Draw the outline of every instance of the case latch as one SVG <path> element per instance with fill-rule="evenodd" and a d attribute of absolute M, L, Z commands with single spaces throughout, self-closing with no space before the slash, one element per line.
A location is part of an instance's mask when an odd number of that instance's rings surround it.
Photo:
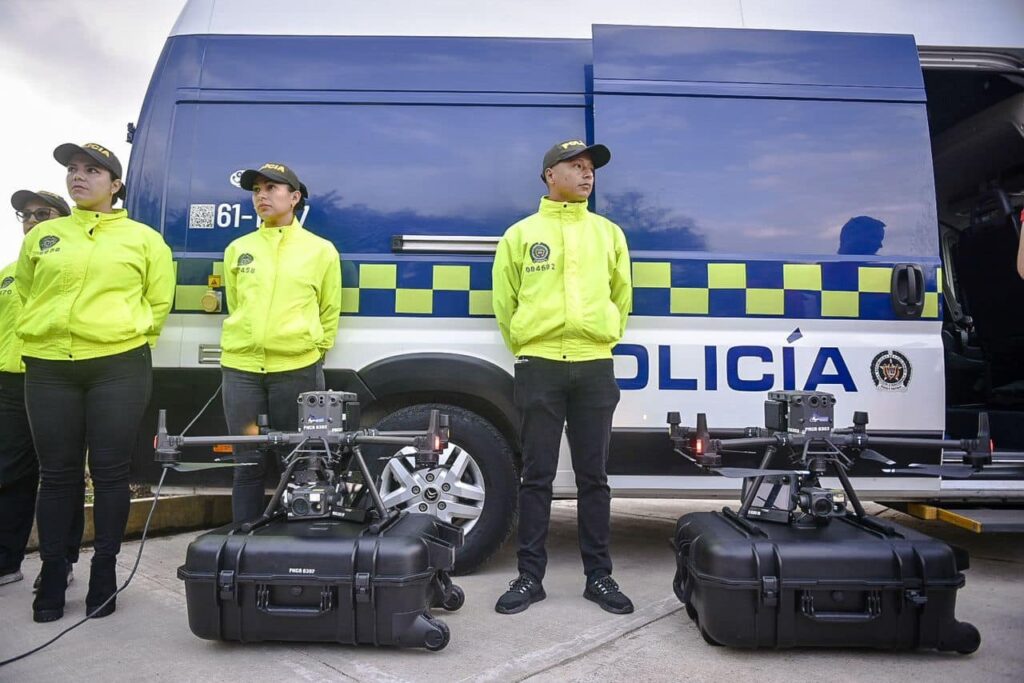
<path fill-rule="evenodd" d="M 774 576 L 766 576 L 762 578 L 762 601 L 765 606 L 772 607 L 778 606 L 778 579 Z"/>
<path fill-rule="evenodd" d="M 219 600 L 233 600 L 235 595 L 235 572 L 232 570 L 223 570 L 218 573 L 217 587 Z"/>
<path fill-rule="evenodd" d="M 370 574 L 365 572 L 355 573 L 354 582 L 355 598 L 356 602 L 363 603 L 370 602 L 372 585 L 370 579 Z"/>
<path fill-rule="evenodd" d="M 928 597 L 919 590 L 908 589 L 904 591 L 905 600 L 916 607 L 923 607 L 928 601 Z"/>

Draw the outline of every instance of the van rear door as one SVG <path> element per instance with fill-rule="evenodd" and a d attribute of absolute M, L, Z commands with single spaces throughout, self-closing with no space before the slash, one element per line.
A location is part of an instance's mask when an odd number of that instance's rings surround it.
<path fill-rule="evenodd" d="M 837 395 L 836 425 L 850 425 L 853 411 L 869 411 L 871 430 L 937 436 L 944 430 L 944 394 L 939 283 L 941 279 L 932 164 L 922 75 L 913 36 L 718 29 L 594 26 L 594 139 L 610 146 L 614 159 L 600 174 L 595 206 L 625 229 L 634 261 L 634 311 L 626 343 L 616 352 L 624 397 L 616 418 L 621 432 L 660 428 L 666 411 L 707 412 L 712 427 L 740 427 L 761 423 L 766 390 L 823 390 Z M 689 465 L 659 449 L 638 459 L 635 449 L 616 449 L 608 470 L 616 475 L 693 475 Z M 936 478 L 891 478 L 872 465 L 857 469 L 864 491 L 937 489 Z M 939 452 L 887 453 L 901 462 L 938 462 Z"/>

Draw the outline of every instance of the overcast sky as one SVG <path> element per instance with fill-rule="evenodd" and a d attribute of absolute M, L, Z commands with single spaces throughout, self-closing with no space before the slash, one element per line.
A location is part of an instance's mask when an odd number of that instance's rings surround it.
<path fill-rule="evenodd" d="M 53 148 L 64 142 L 97 142 L 113 150 L 126 167 L 131 149 L 125 140 L 127 122 L 137 120 L 149 79 L 165 41 L 185 0 L 0 0 L 0 90 L 6 97 L 1 117 L 5 163 L 0 164 L 0 196 L 4 209 L 0 223 L 0 267 L 16 259 L 23 233 L 8 199 L 18 189 L 48 189 L 67 197 L 63 170 L 52 157 Z"/>

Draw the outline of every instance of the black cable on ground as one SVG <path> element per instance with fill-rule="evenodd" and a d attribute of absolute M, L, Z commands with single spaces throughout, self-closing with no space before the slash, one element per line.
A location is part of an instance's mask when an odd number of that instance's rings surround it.
<path fill-rule="evenodd" d="M 76 628 L 80 626 L 93 617 L 92 615 L 101 610 L 130 584 L 135 575 L 140 562 L 147 534 L 167 471 L 166 467 L 162 472 L 159 482 L 154 493 L 154 499 L 143 529 L 135 562 L 129 575 L 121 587 L 116 590 L 107 600 L 79 621 L 64 630 L 49 640 L 33 649 L 8 659 L 0 661 L 0 667 L 16 662 L 42 650 Z"/>

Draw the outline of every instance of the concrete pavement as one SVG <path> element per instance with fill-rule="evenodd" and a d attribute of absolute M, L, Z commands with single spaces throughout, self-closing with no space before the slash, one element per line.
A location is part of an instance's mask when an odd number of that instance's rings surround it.
<path fill-rule="evenodd" d="M 197 640 L 188 629 L 183 585 L 174 574 L 194 533 L 148 540 L 137 576 L 119 599 L 116 615 L 85 624 L 37 655 L 0 669 L 1 681 L 106 680 L 187 680 L 252 681 L 277 680 L 440 681 L 590 681 L 594 680 L 771 682 L 852 680 L 889 681 L 921 680 L 1020 681 L 1024 673 L 1024 536 L 975 535 L 941 524 L 917 521 L 890 510 L 882 514 L 969 548 L 972 565 L 958 600 L 957 618 L 974 623 L 982 633 L 982 647 L 972 656 L 930 652 L 895 653 L 857 650 L 742 651 L 707 646 L 670 590 L 675 561 L 668 544 L 677 517 L 684 512 L 721 507 L 720 501 L 620 500 L 613 501 L 613 574 L 638 607 L 634 615 L 609 615 L 582 598 L 583 580 L 576 542 L 574 502 L 555 503 L 549 544 L 550 564 L 545 586 L 549 598 L 519 615 L 503 616 L 493 612 L 493 604 L 515 572 L 514 548 L 509 544 L 478 573 L 455 579 L 467 592 L 466 604 L 459 612 L 439 614 L 452 629 L 452 643 L 442 652 L 317 644 L 264 643 L 244 645 Z M 44 642 L 84 615 L 89 553 L 84 551 L 64 619 L 50 624 L 32 623 L 30 581 L 39 567 L 35 554 L 24 563 L 25 581 L 0 588 L 1 660 Z M 127 542 L 119 560 L 119 577 L 127 576 L 139 544 Z"/>

